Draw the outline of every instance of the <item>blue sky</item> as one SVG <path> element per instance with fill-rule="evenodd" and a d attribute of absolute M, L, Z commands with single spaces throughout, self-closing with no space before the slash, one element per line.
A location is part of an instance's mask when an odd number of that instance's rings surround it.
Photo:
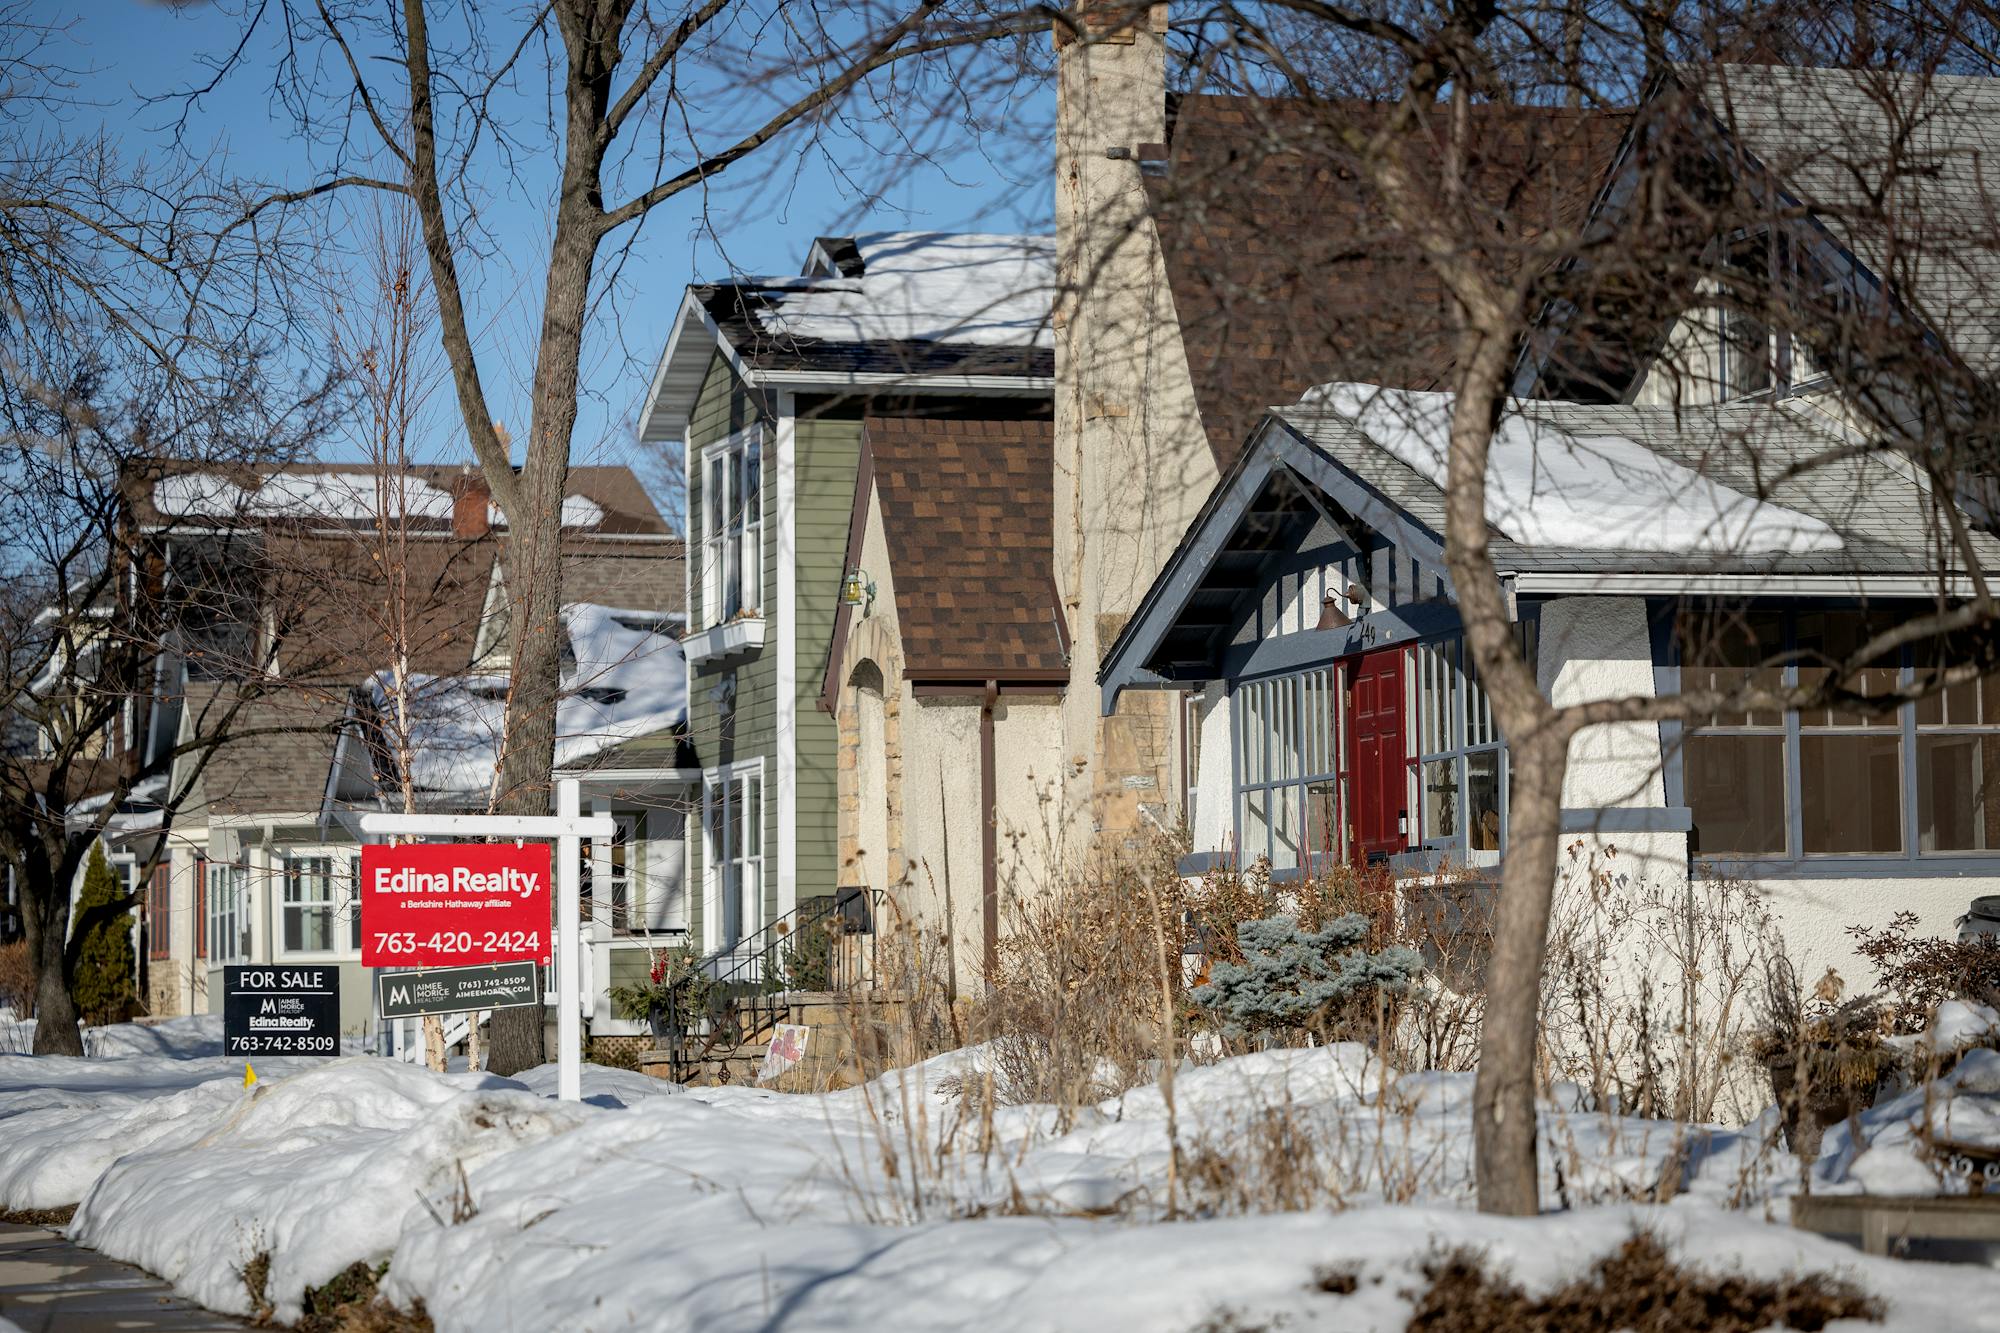
<path fill-rule="evenodd" d="M 1045 85 L 1029 83 L 971 99 L 990 128 L 980 143 L 934 122 L 918 152 L 901 145 L 880 119 L 829 136 L 825 152 L 805 153 L 796 135 L 731 168 L 713 191 L 671 201 L 647 218 L 616 290 L 585 346 L 586 395 L 573 451 L 576 462 L 632 462 L 652 485 L 661 469 L 631 444 L 632 418 L 686 282 L 741 272 L 795 272 L 813 235 L 871 230 L 1046 230 L 1051 222 L 1044 133 L 1053 99 Z M 57 54 L 80 73 L 72 129 L 104 124 L 133 156 L 158 150 L 172 110 L 143 100 L 207 80 L 198 58 L 227 50 L 240 35 L 240 20 L 226 6 L 165 4 L 155 0 L 96 0 L 80 5 L 44 0 L 37 15 L 63 28 Z M 526 425 L 525 380 L 547 240 L 545 155 L 512 180 L 496 169 L 475 184 L 486 200 L 480 215 L 497 245 L 471 274 L 475 312 L 482 326 L 482 372 L 501 418 L 518 436 Z M 188 146 L 215 154 L 230 173 L 298 185 L 313 178 L 312 150 L 270 94 L 268 43 L 251 47 L 256 67 L 222 84 L 188 125 Z M 697 111 L 714 104 L 716 117 L 747 115 L 754 96 L 721 61 L 682 76 Z M 460 462 L 467 457 L 449 388 L 440 383 L 427 416 L 425 460 Z M 539 99 L 517 92 L 510 113 L 526 119 L 539 111 Z M 890 100 L 907 106 L 925 94 L 898 88 Z M 497 25 L 514 7 L 494 5 Z"/>

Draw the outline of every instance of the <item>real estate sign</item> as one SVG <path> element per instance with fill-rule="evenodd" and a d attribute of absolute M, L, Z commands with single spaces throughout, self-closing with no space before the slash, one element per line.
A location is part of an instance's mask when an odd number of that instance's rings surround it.
<path fill-rule="evenodd" d="M 385 972 L 377 975 L 377 1015 L 385 1019 L 534 1005 L 539 1002 L 537 966 L 529 961 L 489 966 L 406 972 Z"/>
<path fill-rule="evenodd" d="M 498 844 L 367 845 L 362 848 L 361 887 L 362 963 L 371 967 L 446 967 L 522 961 L 548 963 L 551 953 L 551 850 L 546 843 L 522 845 Z"/>
<path fill-rule="evenodd" d="M 339 969 L 335 966 L 229 966 L 224 969 L 225 1052 L 229 1055 L 339 1055 Z"/>

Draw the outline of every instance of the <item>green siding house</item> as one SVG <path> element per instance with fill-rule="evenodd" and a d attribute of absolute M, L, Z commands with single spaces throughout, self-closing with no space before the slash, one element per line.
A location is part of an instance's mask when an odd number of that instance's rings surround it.
<path fill-rule="evenodd" d="M 688 739 L 703 779 L 698 814 L 687 821 L 690 940 L 705 953 L 755 947 L 804 901 L 833 895 L 840 886 L 836 725 L 819 703 L 848 571 L 845 565 L 867 414 L 1050 393 L 1053 361 L 1046 342 L 1048 246 L 1046 238 L 899 234 L 816 240 L 801 276 L 690 287 L 641 410 L 643 441 L 683 451 L 687 495 Z"/>

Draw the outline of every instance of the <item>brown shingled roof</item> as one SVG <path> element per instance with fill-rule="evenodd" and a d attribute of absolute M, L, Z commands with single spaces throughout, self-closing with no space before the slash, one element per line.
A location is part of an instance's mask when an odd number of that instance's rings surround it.
<path fill-rule="evenodd" d="M 895 570 L 896 603 L 907 674 L 914 678 L 1032 678 L 1066 676 L 1065 646 L 1053 576 L 1050 487 L 1053 468 L 1052 424 L 1045 416 L 1021 419 L 868 416 L 865 428 L 884 527 Z"/>
<path fill-rule="evenodd" d="M 1266 406 L 1291 403 L 1311 385 L 1345 379 L 1408 388 L 1438 388 L 1453 361 L 1447 296 L 1432 270 L 1380 215 L 1332 128 L 1384 115 L 1386 107 L 1352 103 L 1314 110 L 1299 102 L 1202 95 L 1180 97 L 1172 106 L 1166 170 L 1146 180 L 1204 425 L 1219 462 L 1227 467 Z M 1475 193 L 1495 208 L 1496 227 L 1489 260 L 1499 272 L 1513 267 L 1537 217 L 1579 218 L 1594 197 L 1621 140 L 1628 118 L 1616 113 L 1491 105 L 1470 107 L 1474 145 L 1468 162 Z M 1420 136 L 1405 145 L 1419 154 L 1431 150 Z"/>

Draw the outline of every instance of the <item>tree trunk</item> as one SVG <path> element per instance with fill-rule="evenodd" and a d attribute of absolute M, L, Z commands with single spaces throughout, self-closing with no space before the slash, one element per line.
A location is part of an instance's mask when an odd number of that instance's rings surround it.
<path fill-rule="evenodd" d="M 1539 1211 L 1534 1073 L 1536 1062 L 1541 977 L 1560 851 L 1560 802 L 1567 761 L 1567 731 L 1551 724 L 1518 738 L 1510 737 L 1509 836 L 1493 929 L 1486 1007 L 1473 1103 L 1478 1206 L 1482 1212 L 1531 1217 Z"/>
<path fill-rule="evenodd" d="M 65 950 L 69 917 L 69 899 L 66 884 L 55 884 L 45 865 L 29 868 L 29 886 L 23 902 L 26 939 L 36 977 L 36 1025 L 32 1050 L 35 1055 L 83 1056 L 84 1051 L 71 989 Z"/>
<path fill-rule="evenodd" d="M 520 512 L 508 514 L 510 533 L 506 572 L 513 605 L 511 688 L 497 808 L 506 813 L 549 814 L 560 694 L 562 574 L 560 518 L 576 418 L 580 342 L 597 237 L 581 214 L 559 221 L 551 259 L 535 381 L 534 416 L 518 490 Z M 493 1011 L 487 1066 L 496 1074 L 507 1076 L 546 1061 L 543 1008 L 528 1006 Z"/>
<path fill-rule="evenodd" d="M 436 1014 L 425 1014 L 421 1023 L 427 1067 L 434 1072 L 446 1072 L 446 1052 L 442 1017 Z"/>

